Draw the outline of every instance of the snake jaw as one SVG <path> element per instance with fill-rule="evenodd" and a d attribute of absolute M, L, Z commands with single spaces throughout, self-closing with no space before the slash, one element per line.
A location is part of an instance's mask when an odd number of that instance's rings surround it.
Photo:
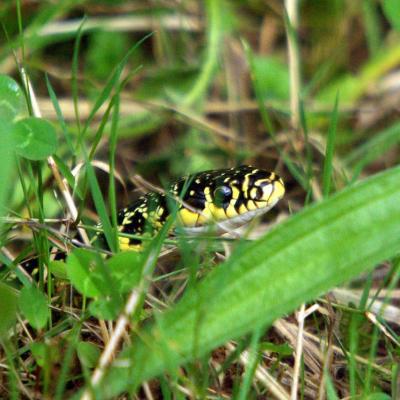
<path fill-rule="evenodd" d="M 271 184 L 272 188 L 270 189 L 268 197 L 265 195 L 267 199 L 267 203 L 272 204 L 274 204 L 270 207 L 273 207 L 278 201 L 282 199 L 285 193 L 285 187 L 283 182 L 281 178 L 277 177 L 277 179 Z"/>

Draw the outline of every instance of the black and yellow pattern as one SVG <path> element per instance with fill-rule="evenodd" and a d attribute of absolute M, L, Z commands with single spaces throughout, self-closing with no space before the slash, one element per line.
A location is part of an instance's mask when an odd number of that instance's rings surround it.
<path fill-rule="evenodd" d="M 276 204 L 283 196 L 285 191 L 282 179 L 274 173 L 248 166 L 242 166 L 235 168 L 205 171 L 182 178 L 172 185 L 166 194 L 150 192 L 140 198 L 129 206 L 121 210 L 118 214 L 119 232 L 141 236 L 152 236 L 159 230 L 170 215 L 169 209 L 174 202 L 178 203 L 177 220 L 187 233 L 194 234 L 204 232 L 213 224 L 219 230 L 234 229 L 248 222 L 256 216 L 266 212 Z M 126 250 L 131 249 L 139 251 L 142 247 L 142 239 L 119 236 L 120 250 Z"/>

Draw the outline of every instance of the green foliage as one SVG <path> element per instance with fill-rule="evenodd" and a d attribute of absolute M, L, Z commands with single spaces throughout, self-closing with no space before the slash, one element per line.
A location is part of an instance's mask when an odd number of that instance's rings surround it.
<path fill-rule="evenodd" d="M 104 293 L 108 293 L 108 283 L 104 274 L 105 267 L 102 257 L 97 253 L 82 249 L 76 249 L 68 256 L 67 263 L 67 273 L 70 280 L 76 289 L 82 294 L 88 297 L 97 297 Z"/>
<path fill-rule="evenodd" d="M 41 290 L 32 285 L 23 288 L 20 293 L 18 301 L 19 307 L 24 316 L 26 317 L 31 326 L 37 329 L 41 329 L 45 327 L 47 323 L 49 315 L 48 303 L 46 298 Z"/>
<path fill-rule="evenodd" d="M 54 277 L 55 277 L 62 280 L 67 280 L 68 276 L 66 264 L 62 261 L 60 261 L 54 260 L 49 263 L 49 269 L 50 273 L 54 275 Z"/>
<path fill-rule="evenodd" d="M 273 343 L 269 342 L 261 342 L 259 345 L 260 352 L 261 351 L 275 352 L 283 356 L 293 355 L 293 351 L 288 344 L 285 343 L 281 345 L 277 345 Z"/>
<path fill-rule="evenodd" d="M 117 287 L 118 292 L 123 293 L 127 293 L 139 283 L 141 276 L 141 266 L 143 263 L 143 258 L 142 253 L 130 251 L 125 251 L 115 255 L 106 261 L 106 265 Z"/>
<path fill-rule="evenodd" d="M 0 339 L 7 334 L 8 329 L 12 327 L 16 319 L 17 303 L 17 296 L 15 292 L 8 286 L 0 282 L 0 305 L 1 309 L 0 328 Z"/>
<path fill-rule="evenodd" d="M 392 397 L 385 393 L 381 392 L 377 393 L 372 393 L 366 397 L 366 400 L 388 400 L 392 399 Z"/>
<path fill-rule="evenodd" d="M 23 112 L 25 111 L 25 99 L 23 94 L 17 83 L 12 79 L 5 75 L 0 75 L 0 120 L 7 121 L 12 121 Z"/>
<path fill-rule="evenodd" d="M 386 17 L 390 22 L 395 29 L 400 31 L 400 1 L 398 0 L 383 0 L 383 4 L 382 2 L 384 12 Z"/>
<path fill-rule="evenodd" d="M 110 320 L 114 319 L 118 314 L 123 304 L 121 295 L 128 292 L 139 283 L 142 271 L 141 267 L 143 260 L 141 253 L 131 252 L 126 252 L 117 254 L 106 261 L 97 253 L 82 249 L 76 249 L 68 256 L 66 268 L 68 277 L 73 285 L 79 292 L 88 297 L 93 299 L 90 304 L 89 309 L 92 314 L 100 318 Z"/>
<path fill-rule="evenodd" d="M 338 400 L 339 398 L 336 393 L 335 388 L 333 384 L 332 380 L 328 373 L 325 373 L 325 376 L 324 376 L 326 384 L 327 399 L 330 400 Z"/>
<path fill-rule="evenodd" d="M 388 128 L 378 132 L 371 138 L 367 142 L 363 143 L 347 155 L 346 162 L 351 166 L 355 176 L 357 177 L 364 168 L 383 155 L 400 142 L 400 123 L 395 123 Z"/>
<path fill-rule="evenodd" d="M 60 357 L 59 356 L 58 347 L 53 346 L 49 343 L 39 342 L 34 342 L 29 345 L 30 350 L 38 365 L 43 368 L 47 369 L 56 362 L 59 362 Z"/>
<path fill-rule="evenodd" d="M 333 167 L 333 159 L 335 143 L 337 125 L 338 117 L 338 109 L 339 99 L 337 96 L 335 103 L 332 115 L 332 117 L 329 129 L 325 153 L 325 158 L 323 170 L 323 192 L 325 196 L 328 196 L 330 192 L 331 183 Z"/>
<path fill-rule="evenodd" d="M 254 57 L 254 79 L 258 81 L 260 94 L 263 100 L 269 100 L 273 99 L 282 100 L 287 100 L 289 97 L 289 74 L 287 65 L 280 60 L 274 57 Z"/>
<path fill-rule="evenodd" d="M 77 345 L 77 354 L 82 364 L 83 365 L 88 368 L 92 368 L 96 366 L 97 361 L 100 355 L 100 351 L 98 347 L 93 343 L 80 341 Z"/>
<path fill-rule="evenodd" d="M 90 46 L 87 55 L 87 67 L 88 69 L 95 79 L 102 80 L 107 79 L 115 64 L 115 60 L 121 60 L 126 53 L 129 47 L 128 38 L 124 34 L 117 32 L 98 31 L 91 34 L 90 37 Z"/>
<path fill-rule="evenodd" d="M 13 126 L 12 133 L 15 139 L 17 154 L 30 160 L 43 160 L 54 153 L 57 147 L 57 139 L 55 130 L 52 124 L 44 119 L 32 117 L 28 117 L 17 121 Z"/>
<path fill-rule="evenodd" d="M 5 211 L 5 203 L 9 193 L 11 183 L 14 173 L 13 169 L 14 157 L 14 151 L 15 145 L 12 136 L 10 135 L 10 131 L 13 127 L 6 121 L 0 119 L 0 166 L 2 173 L 2 179 L 0 179 L 0 215 L 4 215 Z"/>

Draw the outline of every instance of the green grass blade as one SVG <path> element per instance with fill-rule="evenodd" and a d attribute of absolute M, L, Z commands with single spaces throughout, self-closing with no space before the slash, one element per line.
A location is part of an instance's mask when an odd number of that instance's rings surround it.
<path fill-rule="evenodd" d="M 114 108 L 112 118 L 110 139 L 109 158 L 110 171 L 109 178 L 109 191 L 108 196 L 112 225 L 117 228 L 117 204 L 116 199 L 115 178 L 114 174 L 115 170 L 115 156 L 117 148 L 118 129 L 119 109 L 119 93 L 115 94 Z M 117 231 L 115 231 L 115 241 L 117 249 L 119 249 L 118 239 L 117 235 Z"/>
<path fill-rule="evenodd" d="M 51 101 L 56 112 L 57 118 L 64 136 L 68 149 L 71 155 L 75 154 L 74 153 L 73 140 L 71 135 L 68 129 L 60 106 L 57 97 L 49 79 L 47 74 L 45 74 L 46 85 L 48 90 Z"/>
<path fill-rule="evenodd" d="M 325 371 L 324 375 L 325 381 L 326 390 L 327 398 L 329 400 L 339 400 L 339 398 L 336 393 L 335 388 L 333 384 L 332 380 L 329 374 L 329 372 Z"/>
<path fill-rule="evenodd" d="M 108 245 L 113 252 L 116 252 L 117 246 L 115 239 L 116 237 L 113 230 L 108 214 L 104 200 L 96 177 L 94 169 L 85 152 L 86 163 L 86 167 L 87 177 L 95 206 L 100 219 L 106 240 Z"/>
<path fill-rule="evenodd" d="M 331 120 L 328 133 L 323 170 L 323 193 L 325 197 L 329 196 L 331 184 L 331 180 L 333 168 L 333 159 L 335 143 L 336 134 L 338 117 L 338 107 L 339 97 L 337 94 L 335 101 L 334 108 L 332 113 Z"/>
<path fill-rule="evenodd" d="M 79 112 L 79 99 L 78 76 L 78 59 L 83 30 L 83 27 L 86 21 L 86 16 L 84 16 L 79 26 L 76 37 L 74 45 L 73 55 L 72 62 L 72 72 L 71 89 L 73 100 L 75 116 L 78 132 L 79 136 L 81 133 L 81 128 Z"/>
<path fill-rule="evenodd" d="M 380 17 L 377 8 L 376 2 L 372 0 L 364 0 L 362 5 L 363 9 L 363 16 L 365 29 L 365 33 L 367 41 L 369 52 L 373 56 L 379 53 L 380 47 L 382 43 L 382 35 L 379 18 Z"/>
<path fill-rule="evenodd" d="M 366 166 L 383 155 L 386 152 L 399 143 L 400 139 L 400 123 L 397 123 L 382 131 L 376 134 L 366 142 L 351 152 L 345 160 L 348 164 L 353 166 L 354 176 L 356 178 Z"/>
<path fill-rule="evenodd" d="M 250 390 L 258 364 L 260 360 L 259 349 L 259 342 L 263 333 L 262 329 L 258 328 L 253 332 L 250 345 L 249 360 L 242 382 L 240 386 L 239 393 L 236 400 L 245 400 L 249 398 L 249 394 Z"/>
<path fill-rule="evenodd" d="M 166 370 L 172 371 L 186 361 L 197 358 L 226 341 L 247 333 L 261 326 L 269 325 L 277 318 L 293 310 L 302 303 L 317 297 L 331 288 L 344 282 L 382 261 L 395 255 L 400 248 L 400 166 L 367 179 L 336 194 L 320 203 L 308 208 L 292 217 L 260 239 L 249 244 L 240 245 L 228 261 L 222 264 L 191 290 L 172 309 L 156 318 L 156 323 L 140 334 L 140 338 L 135 340 L 125 361 L 131 359 L 131 368 L 115 367 L 107 383 L 107 388 L 120 384 L 126 388 L 127 383 L 137 384 Z M 130 374 L 127 381 L 121 381 L 128 368 Z"/>
<path fill-rule="evenodd" d="M 222 3 L 218 0 L 207 0 L 205 3 L 207 8 L 207 12 L 209 21 L 209 29 L 205 60 L 200 73 L 195 83 L 184 99 L 183 104 L 187 107 L 191 106 L 203 96 L 206 94 L 206 91 L 210 84 L 218 64 L 218 56 L 220 52 L 220 45 L 222 37 Z"/>

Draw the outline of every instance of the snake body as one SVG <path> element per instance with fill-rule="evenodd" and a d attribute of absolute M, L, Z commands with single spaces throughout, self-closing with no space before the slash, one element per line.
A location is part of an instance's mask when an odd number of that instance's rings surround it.
<path fill-rule="evenodd" d="M 283 196 L 285 191 L 284 184 L 281 178 L 273 172 L 245 165 L 236 168 L 211 170 L 201 172 L 181 178 L 170 186 L 166 193 L 150 192 L 142 196 L 127 207 L 119 211 L 117 217 L 118 228 L 121 233 L 135 235 L 135 238 L 119 236 L 119 245 L 121 250 L 142 250 L 143 242 L 140 237 L 152 236 L 159 231 L 171 214 L 170 210 L 175 206 L 177 207 L 177 223 L 183 228 L 186 233 L 193 234 L 201 233 L 209 230 L 212 224 L 220 230 L 234 229 L 248 222 L 256 216 L 264 213 L 271 209 Z"/>

